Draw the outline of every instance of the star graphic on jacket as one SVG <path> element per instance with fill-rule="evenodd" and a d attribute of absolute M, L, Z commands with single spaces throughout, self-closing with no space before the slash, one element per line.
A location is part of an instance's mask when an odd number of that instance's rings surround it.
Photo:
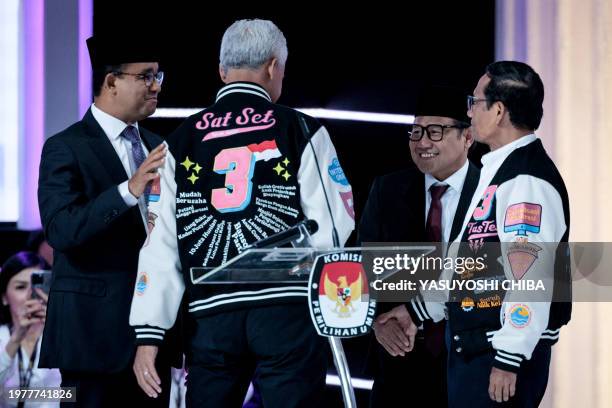
<path fill-rule="evenodd" d="M 187 171 L 190 169 L 190 168 L 194 163 L 189 160 L 188 155 L 185 160 L 181 163 L 180 164 L 184 166 Z"/>
<path fill-rule="evenodd" d="M 195 184 L 195 181 L 200 178 L 198 177 L 197 177 L 195 173 L 192 173 L 190 177 L 188 177 L 188 181 L 189 180 L 193 183 L 191 184 Z"/>
<path fill-rule="evenodd" d="M 277 173 L 277 175 L 280 175 L 283 170 L 286 170 L 281 166 L 280 162 L 272 169 L 275 170 Z"/>
<path fill-rule="evenodd" d="M 200 165 L 196 163 L 194 168 L 193 169 L 195 173 L 199 174 L 199 171 L 203 168 Z"/>
<path fill-rule="evenodd" d="M 281 177 L 282 177 L 287 181 L 290 176 L 291 176 L 288 171 L 285 171 Z"/>
<path fill-rule="evenodd" d="M 282 162 L 285 166 L 286 168 L 290 162 L 286 157 Z"/>

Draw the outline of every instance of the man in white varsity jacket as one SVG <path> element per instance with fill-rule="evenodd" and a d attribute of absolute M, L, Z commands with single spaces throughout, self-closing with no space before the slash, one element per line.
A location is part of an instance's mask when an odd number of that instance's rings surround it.
<path fill-rule="evenodd" d="M 476 140 L 488 144 L 492 151 L 483 157 L 480 180 L 465 219 L 460 237 L 447 256 L 484 257 L 486 267 L 461 274 L 446 270 L 443 277 L 452 282 L 464 279 L 498 281 L 542 280 L 547 288 L 541 298 L 535 298 L 509 291 L 450 289 L 446 303 L 412 300 L 408 308 L 413 325 L 428 319 L 439 321 L 448 315 L 447 342 L 449 349 L 448 374 L 449 407 L 481 407 L 496 406 L 537 407 L 543 397 L 547 384 L 552 345 L 558 340 L 561 326 L 567 324 L 571 316 L 569 260 L 566 243 L 569 235 L 569 201 L 564 183 L 554 164 L 533 132 L 539 126 L 543 113 L 544 86 L 538 74 L 525 63 L 503 61 L 490 64 L 478 83 L 473 96 L 468 96 L 468 111 Z"/>
<path fill-rule="evenodd" d="M 266 407 L 316 406 L 325 386 L 326 366 L 326 345 L 312 327 L 307 306 L 307 287 L 300 284 L 250 287 L 226 285 L 193 285 L 190 276 L 190 267 L 221 265 L 241 252 L 246 246 L 289 227 L 306 218 L 316 220 L 320 228 L 312 238 L 313 246 L 332 248 L 332 214 L 341 244 L 345 242 L 354 227 L 351 186 L 345 177 L 326 129 L 314 119 L 289 108 L 274 104 L 280 95 L 287 53 L 286 38 L 272 22 L 261 20 L 240 20 L 231 25 L 223 36 L 220 54 L 220 76 L 225 85 L 218 93 L 212 106 L 188 118 L 167 140 L 169 149 L 164 166 L 160 168 L 161 182 L 150 205 L 149 236 L 140 253 L 137 281 L 129 321 L 135 329 L 139 347 L 134 368 L 142 388 L 153 397 L 160 391 L 153 363 L 160 343 L 175 320 L 184 293 L 194 327 L 189 339 L 187 406 L 226 407 L 240 406 L 254 372 Z"/>

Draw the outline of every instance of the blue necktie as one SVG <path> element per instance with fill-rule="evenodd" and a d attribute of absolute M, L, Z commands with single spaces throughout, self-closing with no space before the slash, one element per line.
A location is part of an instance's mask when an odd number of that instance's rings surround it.
<path fill-rule="evenodd" d="M 137 170 L 141 166 L 144 161 L 146 156 L 142 147 L 141 140 L 137 129 L 133 125 L 128 125 L 121 134 L 124 137 L 131 143 L 132 156 Z M 151 187 L 149 182 L 144 190 L 145 202 L 148 206 L 148 201 Z"/>

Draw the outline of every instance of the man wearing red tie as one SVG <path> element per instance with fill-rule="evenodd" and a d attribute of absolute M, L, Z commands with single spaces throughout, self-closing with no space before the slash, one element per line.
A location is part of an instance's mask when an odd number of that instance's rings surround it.
<path fill-rule="evenodd" d="M 426 88 L 420 93 L 417 104 L 415 121 L 410 130 L 410 146 L 411 156 L 418 169 L 410 169 L 383 176 L 375 180 L 362 217 L 359 232 L 359 239 L 362 243 L 373 242 L 397 242 L 408 243 L 431 242 L 438 243 L 452 241 L 458 233 L 468 205 L 478 182 L 479 169 L 466 158 L 474 140 L 469 131 L 469 122 L 464 109 L 465 93 L 452 88 L 436 86 Z M 394 395 L 397 390 L 420 393 L 427 396 L 430 406 L 446 407 L 446 352 L 443 339 L 444 321 L 437 323 L 427 322 L 418 331 L 416 326 L 409 327 L 407 305 L 381 302 L 378 307 L 387 313 L 380 314 L 374 324 L 374 333 L 379 344 L 375 344 L 374 383 L 371 400 L 371 407 L 385 407 L 394 405 Z"/>

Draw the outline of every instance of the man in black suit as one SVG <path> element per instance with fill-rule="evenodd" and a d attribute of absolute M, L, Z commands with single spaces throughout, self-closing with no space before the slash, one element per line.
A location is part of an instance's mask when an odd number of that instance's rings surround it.
<path fill-rule="evenodd" d="M 52 283 L 40 359 L 40 367 L 60 368 L 64 387 L 76 387 L 76 406 L 97 407 L 116 405 L 151 406 L 169 406 L 170 357 L 159 359 L 160 383 L 165 393 L 155 400 L 150 398 L 140 390 L 131 368 L 136 352 L 134 333 L 127 322 L 137 273 L 138 254 L 147 233 L 147 202 L 155 199 L 157 176 L 156 169 L 164 163 L 165 148 L 160 137 L 138 126 L 138 121 L 145 119 L 155 111 L 163 77 L 156 54 L 139 43 L 131 43 L 129 38 L 93 37 L 87 41 L 94 74 L 94 102 L 82 120 L 48 139 L 43 148 L 39 180 L 39 206 L 45 233 L 55 252 Z"/>
<path fill-rule="evenodd" d="M 359 228 L 359 241 L 363 244 L 370 242 L 420 243 L 425 242 L 451 242 L 459 232 L 479 178 L 479 169 L 466 158 L 473 142 L 464 104 L 465 94 L 455 89 L 444 87 L 427 87 L 418 97 L 415 121 L 410 131 L 410 146 L 411 156 L 418 169 L 410 169 L 379 177 L 374 181 Z M 446 388 L 446 352 L 443 342 L 444 323 L 427 325 L 417 334 L 416 327 L 408 327 L 406 316 L 408 312 L 404 304 L 390 303 L 379 303 L 379 310 L 387 312 L 379 315 L 373 326 L 377 342 L 373 345 L 374 369 L 374 384 L 371 397 L 371 407 L 386 407 L 395 405 L 397 392 L 404 394 L 418 392 L 428 400 L 428 406 L 445 407 L 447 403 Z"/>

